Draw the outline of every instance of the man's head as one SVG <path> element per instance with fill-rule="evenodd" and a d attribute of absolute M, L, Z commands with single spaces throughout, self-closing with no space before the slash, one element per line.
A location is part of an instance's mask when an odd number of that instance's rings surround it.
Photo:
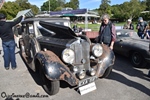
<path fill-rule="evenodd" d="M 2 13 L 0 13 L 0 20 L 2 20 L 6 19 L 6 16 Z"/>
<path fill-rule="evenodd" d="M 133 21 L 130 19 L 128 19 L 127 22 L 129 24 Z"/>
<path fill-rule="evenodd" d="M 101 19 L 104 24 L 108 24 L 110 18 L 108 14 L 103 14 L 101 18 Z"/>
<path fill-rule="evenodd" d="M 141 22 L 143 22 L 143 18 L 141 17 L 139 17 L 138 21 Z"/>

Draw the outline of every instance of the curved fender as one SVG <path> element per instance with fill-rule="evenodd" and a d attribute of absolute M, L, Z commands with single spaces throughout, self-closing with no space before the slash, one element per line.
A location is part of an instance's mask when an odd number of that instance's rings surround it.
<path fill-rule="evenodd" d="M 78 84 L 78 80 L 69 70 L 65 64 L 64 65 L 62 61 L 61 63 L 61 61 L 53 52 L 49 51 L 45 51 L 45 52 L 42 51 L 38 53 L 36 57 L 38 59 L 42 65 L 43 66 L 41 66 L 45 74 L 48 79 L 53 81 L 58 80 L 63 80 L 67 82 L 72 86 L 74 86 Z"/>
<path fill-rule="evenodd" d="M 99 57 L 98 65 L 97 68 L 98 66 L 97 70 L 98 68 L 96 75 L 96 76 L 100 77 L 103 76 L 103 75 L 108 67 L 110 67 L 114 64 L 115 58 L 114 52 L 107 46 L 103 44 L 102 45 L 103 49 L 103 53 L 101 57 Z"/>

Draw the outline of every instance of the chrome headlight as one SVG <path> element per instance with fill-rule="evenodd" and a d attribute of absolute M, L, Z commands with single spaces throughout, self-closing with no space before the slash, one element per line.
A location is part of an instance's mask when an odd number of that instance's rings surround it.
<path fill-rule="evenodd" d="M 66 48 L 62 53 L 62 60 L 66 63 L 72 64 L 73 63 L 75 58 L 75 54 L 73 50 L 68 48 Z"/>
<path fill-rule="evenodd" d="M 95 57 L 100 57 L 103 53 L 103 49 L 101 45 L 99 44 L 95 44 L 92 49 L 92 52 Z"/>

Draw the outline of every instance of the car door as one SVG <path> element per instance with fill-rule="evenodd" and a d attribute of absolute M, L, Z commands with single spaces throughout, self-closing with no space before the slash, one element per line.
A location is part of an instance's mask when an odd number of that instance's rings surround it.
<path fill-rule="evenodd" d="M 117 37 L 116 35 L 117 39 L 115 42 L 114 47 L 114 51 L 119 54 L 126 56 L 128 56 L 128 52 L 129 54 L 128 50 L 129 51 L 131 47 L 131 43 L 132 39 L 130 38 L 129 33 L 133 33 L 131 32 L 127 32 L 129 31 L 125 32 L 127 31 L 119 31 L 121 32 L 117 32 Z"/>
<path fill-rule="evenodd" d="M 30 42 L 30 37 L 33 32 L 32 24 L 27 23 L 23 26 L 25 26 L 24 32 L 22 37 L 24 41 L 24 44 L 26 55 L 29 56 Z"/>
<path fill-rule="evenodd" d="M 114 51 L 119 54 L 124 55 L 126 55 L 127 51 L 128 44 L 127 46 L 127 44 L 128 38 L 123 35 L 125 34 L 121 32 L 117 32 L 116 35 L 116 40 L 114 46 Z"/>
<path fill-rule="evenodd" d="M 117 35 L 116 38 L 116 40 L 114 44 L 114 52 L 119 53 L 117 54 L 122 54 L 123 46 L 124 42 L 123 44 L 124 40 L 124 39 L 119 36 L 121 35 Z"/>
<path fill-rule="evenodd" d="M 34 27 L 34 23 L 32 22 L 28 22 L 30 23 L 26 23 L 26 29 L 22 38 L 23 38 L 24 42 L 25 49 L 26 55 L 27 56 L 26 59 L 27 63 L 32 70 L 35 70 L 34 58 L 37 52 L 40 51 L 40 47 L 37 40 L 36 39 Z"/>

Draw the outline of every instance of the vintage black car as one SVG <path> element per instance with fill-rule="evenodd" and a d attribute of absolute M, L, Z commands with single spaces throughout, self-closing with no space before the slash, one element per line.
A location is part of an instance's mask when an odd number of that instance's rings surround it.
<path fill-rule="evenodd" d="M 147 64 L 150 64 L 150 53 L 149 42 L 150 40 L 144 39 L 140 39 L 137 34 L 138 33 L 133 30 L 123 29 L 118 29 L 116 34 L 117 34 L 117 39 L 114 45 L 114 52 L 125 56 L 129 57 L 131 62 L 133 65 L 133 66 L 137 67 L 141 67 L 150 66 Z"/>
<path fill-rule="evenodd" d="M 63 24 L 60 24 L 60 22 L 63 23 L 64 19 L 58 19 L 56 20 L 52 18 L 42 19 L 44 18 L 30 18 L 25 20 L 21 23 L 22 25 L 21 32 L 19 32 L 22 36 L 19 41 L 19 45 L 22 57 L 30 68 L 34 71 L 35 71 L 39 72 L 41 80 L 42 80 L 42 85 L 44 89 L 49 95 L 53 95 L 57 93 L 58 93 L 60 85 L 60 80 L 65 81 L 74 87 L 81 87 L 87 85 L 92 82 L 95 82 L 96 79 L 106 77 L 109 75 L 112 70 L 112 66 L 114 63 L 115 57 L 113 51 L 109 49 L 106 45 L 96 44 L 92 44 L 88 38 L 84 36 L 78 36 L 68 27 Z"/>

